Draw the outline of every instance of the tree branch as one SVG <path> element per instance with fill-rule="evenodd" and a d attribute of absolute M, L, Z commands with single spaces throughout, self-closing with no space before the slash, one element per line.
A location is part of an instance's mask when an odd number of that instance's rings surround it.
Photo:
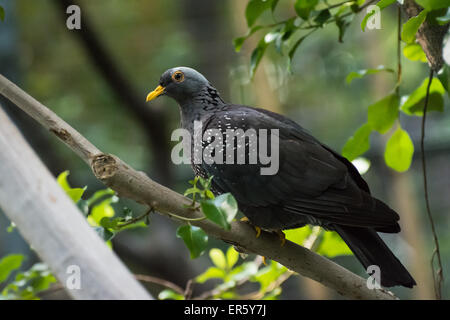
<path fill-rule="evenodd" d="M 449 29 L 449 24 L 441 26 L 436 24 L 432 24 L 426 20 L 420 27 L 416 36 L 418 42 L 421 46 L 426 55 L 431 68 L 434 72 L 438 72 L 442 67 L 444 63 L 443 54 L 443 39 Z M 409 18 L 417 16 L 423 9 L 413 0 L 404 0 L 402 7 L 408 16 Z"/>
<path fill-rule="evenodd" d="M 150 299 L 151 297 L 129 272 L 123 264 L 87 223 L 75 205 L 59 186 L 56 181 L 31 148 L 3 110 L 0 107 L 0 205 L 8 218 L 16 224 L 23 236 L 38 254 L 49 266 L 62 285 L 80 283 L 72 288 L 65 286 L 66 291 L 74 298 L 81 299 Z"/>
<path fill-rule="evenodd" d="M 90 166 L 95 176 L 107 186 L 116 191 L 120 196 L 129 198 L 153 208 L 162 214 L 172 218 L 171 213 L 186 218 L 198 218 L 204 215 L 201 211 L 186 207 L 191 204 L 191 200 L 155 182 L 143 173 L 135 170 L 115 156 L 101 152 L 75 130 L 51 111 L 7 79 L 0 75 L 0 93 L 10 100 L 62 140 Z M 256 239 L 253 227 L 246 223 L 235 221 L 231 223 L 231 231 L 226 231 L 208 220 L 191 221 L 191 224 L 200 227 L 209 235 L 234 245 L 243 251 L 258 254 L 277 261 L 293 271 L 315 280 L 349 298 L 356 299 L 396 299 L 393 294 L 385 290 L 369 289 L 366 284 L 366 280 L 354 274 L 348 270 L 325 258 L 289 241 L 281 248 L 279 237 L 270 233 L 264 232 Z"/>

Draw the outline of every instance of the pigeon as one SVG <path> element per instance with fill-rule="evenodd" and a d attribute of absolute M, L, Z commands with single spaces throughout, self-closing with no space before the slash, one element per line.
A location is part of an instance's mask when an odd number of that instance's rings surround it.
<path fill-rule="evenodd" d="M 400 233 L 399 215 L 386 204 L 372 196 L 368 185 L 350 161 L 313 137 L 310 133 L 294 121 L 284 116 L 264 109 L 225 102 L 209 81 L 200 72 L 188 67 L 176 67 L 165 71 L 160 78 L 158 87 L 147 95 L 147 102 L 165 94 L 176 101 L 180 107 L 181 127 L 193 137 L 190 142 L 191 162 L 194 174 L 205 178 L 212 177 L 211 189 L 215 195 L 231 193 L 235 198 L 241 211 L 253 225 L 267 231 L 277 232 L 309 225 L 320 226 L 327 230 L 336 231 L 367 271 L 371 265 L 379 268 L 381 285 L 386 287 L 401 286 L 411 288 L 417 283 L 377 233 Z M 209 159 L 202 160 L 202 156 L 209 147 Z M 237 134 L 230 139 L 232 132 Z"/>

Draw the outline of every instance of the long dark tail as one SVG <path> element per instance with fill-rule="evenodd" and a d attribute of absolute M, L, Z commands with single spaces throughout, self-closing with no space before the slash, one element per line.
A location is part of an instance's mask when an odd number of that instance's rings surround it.
<path fill-rule="evenodd" d="M 373 229 L 336 225 L 335 230 L 347 244 L 354 254 L 366 269 L 371 265 L 377 265 L 380 269 L 380 274 L 381 286 L 390 287 L 399 285 L 411 288 L 416 285 L 415 281 L 407 270 L 396 257 Z"/>

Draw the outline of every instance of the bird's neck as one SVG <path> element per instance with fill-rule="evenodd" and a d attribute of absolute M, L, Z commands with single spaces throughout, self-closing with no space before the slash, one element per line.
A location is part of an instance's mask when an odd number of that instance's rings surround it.
<path fill-rule="evenodd" d="M 207 85 L 195 96 L 182 102 L 179 102 L 181 111 L 181 123 L 182 127 L 189 130 L 193 129 L 194 121 L 202 121 L 205 117 L 215 110 L 219 109 L 226 104 L 219 94 L 217 90 L 211 85 Z"/>

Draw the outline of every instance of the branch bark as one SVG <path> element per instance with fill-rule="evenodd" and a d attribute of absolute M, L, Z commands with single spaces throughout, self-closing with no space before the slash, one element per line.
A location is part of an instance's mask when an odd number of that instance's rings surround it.
<path fill-rule="evenodd" d="M 0 75 L 0 93 L 10 100 L 36 120 L 65 143 L 85 161 L 91 168 L 95 176 L 107 186 L 113 189 L 122 197 L 126 197 L 150 206 L 162 214 L 177 220 L 171 214 L 187 218 L 195 218 L 203 216 L 202 212 L 185 207 L 191 204 L 191 200 L 155 182 L 142 172 L 136 171 L 116 156 L 104 153 L 98 149 L 60 118 L 10 81 Z M 243 251 L 258 254 L 277 261 L 292 270 L 317 281 L 335 290 L 343 296 L 354 299 L 396 299 L 393 294 L 385 290 L 367 289 L 366 280 L 333 262 L 307 249 L 288 241 L 283 247 L 280 246 L 279 237 L 270 233 L 263 232 L 259 238 L 255 237 L 254 229 L 246 223 L 236 221 L 231 223 L 231 230 L 227 231 L 207 220 L 191 222 L 201 228 L 209 235 L 234 245 Z"/>
<path fill-rule="evenodd" d="M 69 266 L 78 266 L 80 288 L 64 288 L 75 299 L 151 299 L 150 295 L 144 289 L 133 277 L 122 263 L 89 226 L 74 204 L 57 184 L 54 178 L 40 160 L 2 109 L 0 107 L 0 205 L 9 219 L 17 225 L 22 235 L 38 254 L 49 266 L 63 286 L 75 275 L 70 271 Z"/>
<path fill-rule="evenodd" d="M 425 21 L 420 27 L 416 35 L 417 41 L 421 46 L 427 57 L 431 68 L 434 72 L 438 72 L 442 67 L 444 63 L 443 54 L 443 39 L 449 29 L 449 24 L 441 26 L 432 24 L 427 21 Z M 402 6 L 409 18 L 417 16 L 423 9 L 422 7 L 417 4 L 414 0 L 405 0 Z"/>

